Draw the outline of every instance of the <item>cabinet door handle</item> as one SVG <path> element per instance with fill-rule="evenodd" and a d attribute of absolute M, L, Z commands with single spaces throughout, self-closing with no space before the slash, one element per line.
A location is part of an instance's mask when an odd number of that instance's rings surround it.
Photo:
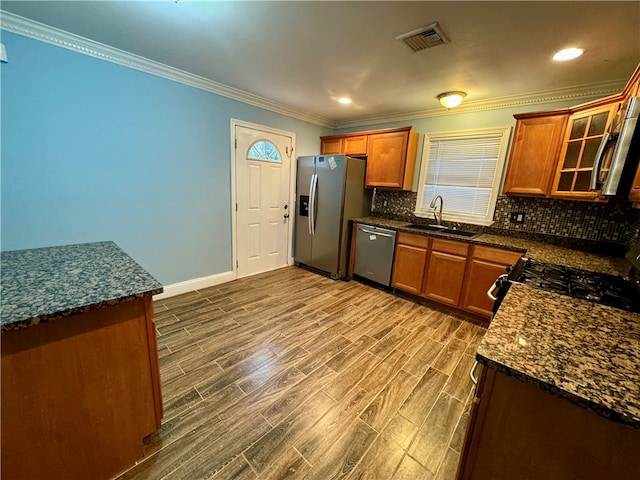
<path fill-rule="evenodd" d="M 477 376 L 475 374 L 475 370 L 477 369 L 478 365 L 478 361 L 476 360 L 473 365 L 471 369 L 469 374 L 471 379 L 475 386 L 478 382 Z"/>

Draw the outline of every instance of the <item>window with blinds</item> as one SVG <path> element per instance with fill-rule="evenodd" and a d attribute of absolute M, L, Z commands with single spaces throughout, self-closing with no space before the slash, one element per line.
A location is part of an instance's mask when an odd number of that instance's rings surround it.
<path fill-rule="evenodd" d="M 492 223 L 496 200 L 500 184 L 511 128 L 506 128 L 427 134 L 425 138 L 418 196 L 415 215 L 423 217 L 433 217 L 433 209 L 428 206 L 437 194 L 443 197 L 443 219 L 481 225 L 488 225 Z"/>

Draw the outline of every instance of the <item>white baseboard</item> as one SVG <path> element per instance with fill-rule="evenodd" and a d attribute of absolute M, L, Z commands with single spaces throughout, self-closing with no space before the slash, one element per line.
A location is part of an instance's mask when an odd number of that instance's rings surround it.
<path fill-rule="evenodd" d="M 205 288 L 228 282 L 234 280 L 236 277 L 233 271 L 225 272 L 205 277 L 198 278 L 164 286 L 164 292 L 154 296 L 154 300 L 160 300 L 196 290 Z"/>

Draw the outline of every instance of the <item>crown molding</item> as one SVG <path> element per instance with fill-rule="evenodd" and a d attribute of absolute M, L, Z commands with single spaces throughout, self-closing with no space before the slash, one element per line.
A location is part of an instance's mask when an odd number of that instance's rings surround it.
<path fill-rule="evenodd" d="M 336 121 L 336 128 L 338 129 L 404 121 L 483 111 L 553 103 L 575 100 L 577 104 L 585 100 L 604 97 L 615 94 L 620 93 L 626 84 L 627 79 L 622 79 L 611 81 L 574 87 L 556 89 L 519 95 L 504 96 L 485 100 L 465 102 L 454 109 L 447 110 L 440 106 L 412 112 L 401 112 L 372 116 L 368 116 Z"/>
<path fill-rule="evenodd" d="M 445 110 L 441 106 L 416 111 L 367 116 L 338 120 L 332 120 L 207 79 L 85 38 L 5 11 L 0 9 L 0 29 L 77 52 L 184 84 L 247 104 L 314 124 L 333 129 L 339 129 L 414 120 L 466 113 L 561 102 L 570 100 L 581 101 L 620 93 L 626 83 L 627 79 L 533 93 L 500 97 L 479 101 L 468 101 L 452 110 Z"/>
<path fill-rule="evenodd" d="M 0 9 L 0 28 L 9 32 L 24 36 L 93 57 L 161 77 L 206 91 L 250 105 L 254 106 L 328 128 L 336 128 L 336 123 L 326 118 L 228 86 L 115 48 L 5 11 Z"/>

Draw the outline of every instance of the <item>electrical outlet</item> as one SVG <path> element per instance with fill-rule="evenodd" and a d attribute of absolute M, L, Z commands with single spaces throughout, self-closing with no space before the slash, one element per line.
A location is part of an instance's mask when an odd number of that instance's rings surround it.
<path fill-rule="evenodd" d="M 522 212 L 514 212 L 510 214 L 510 221 L 513 223 L 523 223 L 525 218 L 525 214 Z"/>

